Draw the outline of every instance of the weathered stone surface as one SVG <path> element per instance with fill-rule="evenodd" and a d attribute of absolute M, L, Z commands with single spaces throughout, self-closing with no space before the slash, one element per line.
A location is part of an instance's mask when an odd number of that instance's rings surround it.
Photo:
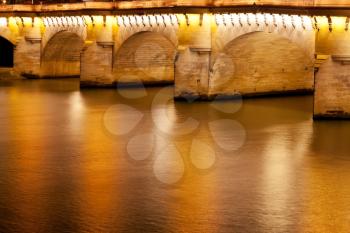
<path fill-rule="evenodd" d="M 188 48 L 185 50 L 179 51 L 177 60 L 175 64 L 175 99 L 188 98 L 195 98 L 199 97 L 203 99 L 207 99 L 208 95 L 208 83 L 209 61 L 209 53 L 200 53 L 196 51 L 191 50 Z"/>
<path fill-rule="evenodd" d="M 19 30 L 17 29 L 16 31 L 16 28 L 11 30 L 9 27 L 0 27 L 0 36 L 4 38 L 14 44 L 18 43 L 17 42 L 17 38 L 19 35 Z"/>
<path fill-rule="evenodd" d="M 44 49 L 42 54 L 41 63 L 41 70 L 40 77 L 65 77 L 80 76 L 80 59 L 81 53 L 84 43 L 82 39 L 74 33 L 69 32 L 65 31 L 61 31 L 49 40 Z"/>
<path fill-rule="evenodd" d="M 33 78 L 39 77 L 40 75 L 40 68 L 41 50 L 41 46 L 40 41 L 29 41 L 24 38 L 21 38 L 18 43 L 15 50 L 14 55 L 14 68 L 15 72 L 26 77 Z"/>
<path fill-rule="evenodd" d="M 349 63 L 350 59 L 350 33 L 343 28 L 342 25 L 336 25 L 330 33 L 328 25 L 321 25 L 319 31 L 317 32 L 316 49 L 316 53 L 329 58 L 322 64 L 321 64 L 315 80 L 315 91 L 314 114 L 315 118 L 350 118 L 350 67 Z"/>
<path fill-rule="evenodd" d="M 213 22 L 210 16 L 206 15 L 203 16 L 202 23 L 200 18 L 192 15 L 187 18 L 188 22 L 196 22 L 191 25 L 187 25 L 186 23 L 182 23 L 178 32 L 179 39 L 178 54 L 175 65 L 175 98 L 179 99 L 183 98 L 188 99 L 198 98 L 203 99 L 208 99 L 209 72 L 212 43 L 211 27 Z M 182 21 L 186 22 L 186 18 L 181 18 Z"/>
<path fill-rule="evenodd" d="M 313 62 L 308 55 L 296 45 L 286 39 L 275 34 L 263 32 L 256 32 L 244 35 L 229 43 L 219 55 L 214 63 L 213 70 L 210 80 L 210 88 L 209 95 L 222 95 L 233 96 L 239 94 L 243 95 L 279 93 L 306 90 L 313 90 L 314 79 L 313 78 Z"/>
<path fill-rule="evenodd" d="M 133 83 L 156 84 L 175 82 L 175 98 L 194 98 L 209 99 L 216 96 L 234 96 L 238 94 L 247 96 L 310 91 L 314 90 L 314 58 L 316 53 L 317 58 L 332 55 L 338 59 L 331 59 L 322 64 L 325 59 L 317 59 L 320 70 L 316 79 L 315 116 L 349 117 L 349 74 L 350 34 L 344 27 L 346 18 L 334 20 L 331 31 L 326 17 L 318 17 L 318 24 L 313 26 L 320 30 L 314 30 L 310 21 L 304 18 L 293 18 L 287 15 L 256 15 L 240 14 L 237 19 L 228 18 L 223 22 L 219 23 L 213 14 L 207 13 L 202 14 L 173 14 L 174 20 L 168 15 L 143 15 L 146 20 L 140 21 L 140 16 L 96 16 L 80 18 L 63 18 L 44 25 L 44 21 L 39 17 L 9 20 L 0 22 L 0 35 L 11 41 L 15 46 L 14 71 L 27 77 L 55 77 L 80 76 L 82 86 L 114 86 L 118 83 L 127 84 Z M 197 6 L 239 4 L 231 1 L 201 1 L 193 4 Z M 115 3 L 118 7 L 136 6 L 140 4 L 144 7 L 146 3 L 123 2 L 119 4 Z M 103 4 L 90 5 L 75 5 L 83 9 L 101 8 Z M 176 1 L 168 4 L 180 6 L 189 1 Z M 63 10 L 67 10 L 66 5 L 62 5 Z M 281 2 L 273 1 L 273 5 Z M 35 5 L 33 9 L 40 11 Z M 103 6 L 109 8 L 109 3 Z M 155 7 L 154 2 L 149 7 Z M 165 2 L 159 1 L 160 6 Z M 332 4 L 324 1 L 323 4 Z M 297 5 L 302 3 L 293 2 Z"/>
<path fill-rule="evenodd" d="M 165 82 L 169 83 L 174 81 L 174 62 L 176 49 L 174 45 L 166 38 L 162 34 L 154 32 L 140 32 L 131 37 L 127 40 L 124 43 L 116 52 L 114 62 L 114 71 L 115 81 L 119 83 L 124 83 L 141 82 L 145 84 L 150 83 Z"/>
<path fill-rule="evenodd" d="M 316 76 L 315 89 L 315 95 L 314 114 L 315 118 L 350 118 L 350 64 L 341 64 L 343 62 L 335 61 L 330 57 L 321 67 L 319 71 Z"/>
<path fill-rule="evenodd" d="M 90 44 L 92 45 L 87 45 L 82 53 L 81 62 L 81 86 L 99 86 L 103 87 L 108 86 L 113 86 L 114 80 L 112 73 L 113 50 L 113 46 L 101 46 L 96 43 Z"/>

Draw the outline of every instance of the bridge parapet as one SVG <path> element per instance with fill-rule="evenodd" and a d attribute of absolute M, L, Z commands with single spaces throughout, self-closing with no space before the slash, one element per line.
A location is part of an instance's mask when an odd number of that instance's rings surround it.
<path fill-rule="evenodd" d="M 242 11 L 259 12 L 259 11 L 274 12 L 280 11 L 287 12 L 303 12 L 308 15 L 330 14 L 331 15 L 350 15 L 350 2 L 346 0 L 155 0 L 149 1 L 146 0 L 142 1 L 127 1 L 105 2 L 90 2 L 76 3 L 54 4 L 24 5 L 19 4 L 13 5 L 0 5 L 0 15 L 5 16 L 29 16 L 52 15 L 71 15 L 95 13 L 96 14 L 112 14 L 120 12 L 135 14 L 135 13 L 156 12 L 160 13 L 163 12 L 184 13 L 189 12 L 229 12 Z"/>

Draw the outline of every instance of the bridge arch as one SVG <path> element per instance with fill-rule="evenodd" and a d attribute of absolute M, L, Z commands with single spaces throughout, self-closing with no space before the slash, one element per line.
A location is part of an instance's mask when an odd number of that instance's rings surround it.
<path fill-rule="evenodd" d="M 1 27 L 0 25 L 0 37 L 1 37 L 12 43 L 14 45 L 16 45 L 17 41 L 17 33 L 16 33 L 12 31 L 7 27 Z"/>
<path fill-rule="evenodd" d="M 140 31 L 129 37 L 116 49 L 114 57 L 114 75 L 117 83 L 133 83 L 141 82 L 145 84 L 162 83 L 174 83 L 174 63 L 176 52 L 177 41 L 171 40 L 162 33 L 151 31 Z"/>
<path fill-rule="evenodd" d="M 10 41 L 8 39 L 1 36 L 0 37 L 0 55 L 1 53 L 0 62 L 0 68 L 6 67 L 7 68 L 12 68 L 14 65 L 14 51 L 15 45 Z"/>
<path fill-rule="evenodd" d="M 84 41 L 86 40 L 87 36 L 87 30 L 86 26 L 75 25 L 67 26 L 66 27 L 62 26 L 54 25 L 56 26 L 46 26 L 45 31 L 42 37 L 42 47 L 45 48 L 48 42 L 57 34 L 61 32 L 69 32 L 73 34 L 75 34 L 79 37 Z"/>
<path fill-rule="evenodd" d="M 215 55 L 209 82 L 209 95 L 233 95 L 240 94 L 244 95 L 261 94 L 270 94 L 274 93 L 313 90 L 314 86 L 314 77 L 313 60 L 308 53 L 297 44 L 286 38 L 275 33 L 271 33 L 263 31 L 256 31 L 243 34 L 235 38 L 226 44 L 221 51 Z"/>
<path fill-rule="evenodd" d="M 117 50 L 128 40 L 135 35 L 145 32 L 152 32 L 163 35 L 166 38 L 170 41 L 176 46 L 178 45 L 178 38 L 177 34 L 178 26 L 161 26 L 153 25 L 151 28 L 150 26 L 138 27 L 133 26 L 131 27 L 120 26 L 118 34 L 116 41 L 116 45 L 115 46 Z"/>
<path fill-rule="evenodd" d="M 81 52 L 83 48 L 84 44 L 84 39 L 79 35 L 77 33 L 66 30 L 62 30 L 54 34 L 47 42 L 45 46 L 42 51 L 41 64 L 41 76 L 46 77 L 71 77 L 80 75 L 80 62 Z"/>
<path fill-rule="evenodd" d="M 247 34 L 258 32 L 263 32 L 276 35 L 284 38 L 296 45 L 302 50 L 311 58 L 313 58 L 315 53 L 315 35 L 314 31 L 311 26 L 303 28 L 302 26 L 298 26 L 286 25 L 284 26 L 279 23 L 275 25 L 261 23 L 258 25 L 248 25 L 244 22 L 241 26 L 223 25 L 219 25 L 213 37 L 213 48 L 214 56 L 219 52 L 225 49 L 227 45 L 236 39 Z"/>

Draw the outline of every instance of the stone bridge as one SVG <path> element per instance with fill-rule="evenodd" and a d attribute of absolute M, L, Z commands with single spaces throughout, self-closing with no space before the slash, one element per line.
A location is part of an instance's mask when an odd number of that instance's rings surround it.
<path fill-rule="evenodd" d="M 0 5 L 0 47 L 1 55 L 0 66 L 13 67 L 14 72 L 28 78 L 43 78 L 80 77 L 81 86 L 103 87 L 137 83 L 150 84 L 175 83 L 175 98 L 194 97 L 204 99 L 241 95 L 246 96 L 311 92 L 315 92 L 314 117 L 350 118 L 350 36 L 349 27 L 350 3 L 346 0 L 311 0 L 282 1 L 216 0 L 206 1 L 190 0 L 166 1 L 147 1 L 99 3 L 94 2 L 75 4 L 43 5 Z"/>

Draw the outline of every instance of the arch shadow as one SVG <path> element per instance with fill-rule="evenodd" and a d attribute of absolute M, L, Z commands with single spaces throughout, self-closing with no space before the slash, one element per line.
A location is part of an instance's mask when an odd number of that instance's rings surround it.
<path fill-rule="evenodd" d="M 0 60 L 0 68 L 12 68 L 14 65 L 14 51 L 15 45 L 4 37 L 0 36 L 0 55 L 1 53 Z"/>
<path fill-rule="evenodd" d="M 41 77 L 52 78 L 77 77 L 81 76 L 80 75 L 81 53 L 83 49 L 84 45 L 84 40 L 80 36 L 73 32 L 63 30 L 59 32 L 52 36 L 45 46 L 42 51 L 41 64 Z"/>
<path fill-rule="evenodd" d="M 211 73 L 209 83 L 209 95 L 213 97 L 218 96 L 223 96 L 227 97 L 241 95 L 246 96 L 291 94 L 298 93 L 309 93 L 313 91 L 314 87 L 314 75 L 313 62 L 309 55 L 301 48 L 296 44 L 290 40 L 274 33 L 270 33 L 263 31 L 254 31 L 242 35 L 230 41 L 217 55 L 213 60 Z"/>
<path fill-rule="evenodd" d="M 174 43 L 161 33 L 150 31 L 142 31 L 134 34 L 124 41 L 122 45 L 114 51 L 113 74 L 115 78 L 115 83 L 128 85 L 137 83 L 142 84 L 149 85 L 174 84 L 174 65 L 176 53 L 176 46 Z"/>

